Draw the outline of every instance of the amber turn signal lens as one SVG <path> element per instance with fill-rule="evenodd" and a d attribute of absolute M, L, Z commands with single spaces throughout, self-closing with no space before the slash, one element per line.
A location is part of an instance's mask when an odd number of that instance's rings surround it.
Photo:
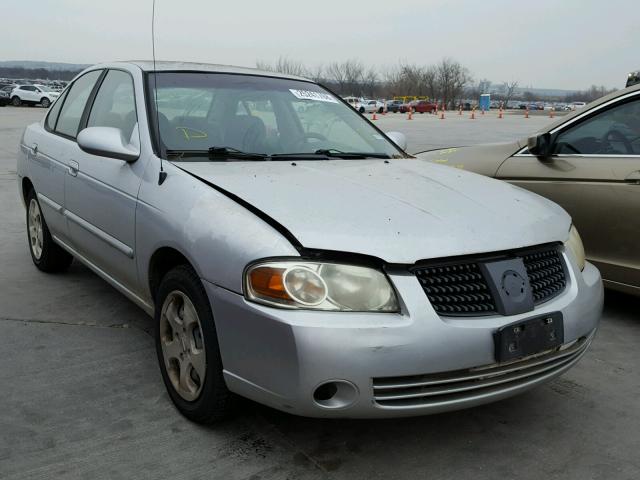
<path fill-rule="evenodd" d="M 251 289 L 253 290 L 255 294 L 268 298 L 276 298 L 286 300 L 292 300 L 288 293 L 286 292 L 283 281 L 284 268 L 278 268 L 263 266 L 254 269 L 250 272 L 249 279 Z"/>

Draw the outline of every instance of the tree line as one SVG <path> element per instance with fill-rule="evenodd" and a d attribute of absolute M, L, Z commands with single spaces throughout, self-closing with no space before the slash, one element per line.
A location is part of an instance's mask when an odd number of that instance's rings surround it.
<path fill-rule="evenodd" d="M 454 59 L 446 57 L 434 64 L 422 65 L 402 62 L 397 65 L 379 70 L 356 59 L 352 59 L 309 67 L 302 62 L 280 56 L 275 62 L 257 61 L 256 67 L 265 70 L 309 78 L 328 87 L 342 96 L 360 96 L 372 98 L 390 98 L 402 96 L 425 96 L 434 101 L 445 104 L 449 108 L 456 108 L 459 103 L 466 100 L 478 101 L 480 94 L 492 92 L 490 97 L 505 104 L 512 100 L 569 102 L 576 101 L 590 102 L 616 90 L 594 85 L 589 89 L 558 96 L 552 96 L 519 89 L 519 80 L 509 80 L 496 84 L 487 79 L 475 80 L 469 69 Z"/>
<path fill-rule="evenodd" d="M 269 71 L 306 77 L 323 84 L 342 95 L 388 98 L 399 96 L 425 96 L 443 103 L 450 107 L 455 106 L 464 96 L 466 88 L 471 85 L 473 79 L 468 69 L 457 61 L 450 58 L 444 58 L 434 65 L 421 65 L 404 63 L 388 68 L 381 72 L 357 59 L 349 59 L 342 62 L 334 62 L 310 68 L 300 61 L 281 57 L 272 63 L 261 61 L 255 62 L 258 68 Z"/>
<path fill-rule="evenodd" d="M 0 67 L 0 78 L 21 79 L 26 79 L 61 80 L 68 81 L 74 78 L 81 70 L 53 70 L 42 68 L 5 67 Z"/>

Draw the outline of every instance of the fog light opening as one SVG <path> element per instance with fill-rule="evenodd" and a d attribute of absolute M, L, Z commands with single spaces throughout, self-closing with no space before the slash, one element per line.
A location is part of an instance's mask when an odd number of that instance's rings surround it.
<path fill-rule="evenodd" d="M 330 382 L 322 385 L 317 388 L 314 393 L 314 399 L 318 402 L 325 402 L 329 400 L 334 397 L 338 390 L 337 386 L 334 382 Z"/>
<path fill-rule="evenodd" d="M 335 409 L 345 408 L 352 405 L 356 400 L 358 396 L 358 389 L 350 382 L 342 380 L 336 380 L 323 383 L 317 387 L 313 393 L 313 397 L 316 404 L 324 408 Z"/>

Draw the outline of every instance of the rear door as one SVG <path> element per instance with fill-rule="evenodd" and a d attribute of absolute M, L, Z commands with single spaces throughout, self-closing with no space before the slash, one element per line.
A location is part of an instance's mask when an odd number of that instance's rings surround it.
<path fill-rule="evenodd" d="M 75 170 L 66 176 L 65 193 L 65 203 L 68 219 L 69 235 L 75 249 L 92 263 L 129 289 L 136 290 L 138 285 L 135 260 L 135 216 L 137 197 L 143 171 L 143 159 L 130 163 L 121 160 L 94 155 L 84 152 L 75 144 L 73 151 Z M 119 129 L 124 138 L 139 145 L 138 122 L 133 78 L 129 71 L 110 69 L 102 79 L 98 89 L 90 100 L 84 115 L 86 127 L 110 127 Z"/>
<path fill-rule="evenodd" d="M 523 151 L 505 161 L 498 171 L 498 177 L 547 197 L 564 207 L 571 215 L 584 241 L 588 258 L 598 266 L 606 280 L 626 285 L 640 287 L 640 249 L 638 245 L 638 233 L 640 229 L 640 99 L 638 93 L 634 92 L 598 107 L 574 119 L 551 132 L 554 137 L 554 155 L 549 159 L 539 159 Z"/>
<path fill-rule="evenodd" d="M 68 233 L 64 211 L 65 197 L 64 192 L 64 185 L 69 166 L 69 151 L 74 146 L 81 115 L 87 99 L 103 70 L 95 70 L 87 73 L 77 79 L 51 107 L 44 122 L 44 129 L 38 137 L 28 146 L 29 152 L 29 174 L 33 183 L 48 226 L 54 236 L 60 240 L 65 241 Z"/>

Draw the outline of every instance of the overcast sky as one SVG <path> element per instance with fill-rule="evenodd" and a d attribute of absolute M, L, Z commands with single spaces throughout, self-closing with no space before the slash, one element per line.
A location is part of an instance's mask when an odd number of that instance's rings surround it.
<path fill-rule="evenodd" d="M 469 68 L 475 79 L 487 78 L 495 82 L 518 79 L 521 85 L 548 88 L 583 89 L 595 84 L 622 88 L 628 71 L 640 68 L 640 1 L 636 0 L 395 0 L 391 1 L 329 0 L 306 2 L 287 0 L 246 1 L 184 0 L 156 0 L 156 53 L 158 59 L 199 61 L 255 67 L 256 60 L 272 61 L 281 56 L 303 61 L 310 66 L 353 58 L 384 68 L 402 61 L 422 64 L 433 63 L 446 56 L 454 58 Z M 10 20 L 4 20 L 0 32 L 0 60 L 35 60 L 87 63 L 136 58 L 151 58 L 151 0 L 22 0 L 10 3 Z"/>

